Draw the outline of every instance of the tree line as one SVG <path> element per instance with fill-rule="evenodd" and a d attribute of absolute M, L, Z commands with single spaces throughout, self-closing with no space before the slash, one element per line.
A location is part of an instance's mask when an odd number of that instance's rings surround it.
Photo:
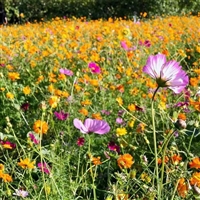
<path fill-rule="evenodd" d="M 50 19 L 56 17 L 67 17 L 69 18 L 73 16 L 78 18 L 81 17 L 85 17 L 89 19 L 95 19 L 102 18 L 106 19 L 110 17 L 123 17 L 125 16 L 131 18 L 135 15 L 138 15 L 145 12 L 148 13 L 148 17 L 156 16 L 169 15 L 176 15 L 189 14 L 197 15 L 200 10 L 200 0 L 0 0 L 5 6 L 7 17 L 10 23 L 18 23 L 27 21 L 31 21 L 45 19 Z"/>

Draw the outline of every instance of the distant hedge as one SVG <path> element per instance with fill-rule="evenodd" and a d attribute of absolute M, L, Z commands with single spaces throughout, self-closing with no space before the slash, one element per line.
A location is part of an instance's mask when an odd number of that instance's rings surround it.
<path fill-rule="evenodd" d="M 61 17 L 73 17 L 71 16 L 79 17 L 83 16 L 87 18 L 92 19 L 115 17 L 132 17 L 137 14 L 138 15 L 145 12 L 148 13 L 148 17 L 154 16 L 169 15 L 179 15 L 187 13 L 191 13 L 195 15 L 200 11 L 200 0 L 1 0 L 5 5 L 6 9 L 8 18 L 10 22 L 23 22 L 27 20 L 32 21 L 37 20 L 41 20 L 41 18 L 49 19 L 56 16 Z"/>

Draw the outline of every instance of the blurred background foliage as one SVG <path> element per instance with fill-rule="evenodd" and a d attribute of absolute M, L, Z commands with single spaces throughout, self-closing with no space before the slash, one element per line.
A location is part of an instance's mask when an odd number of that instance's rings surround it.
<path fill-rule="evenodd" d="M 106 19 L 110 17 L 125 17 L 131 18 L 135 15 L 139 16 L 140 14 L 145 12 L 148 13 L 147 17 L 167 15 L 179 15 L 186 14 L 190 13 L 196 16 L 200 10 L 200 0 L 0 0 L 0 2 L 4 3 L 6 10 L 8 19 L 10 23 L 18 23 L 28 21 L 33 22 L 34 20 L 38 21 L 42 19 L 48 20 L 54 17 L 68 17 L 68 18 L 73 16 L 78 18 L 81 17 L 85 17 L 88 19 L 95 19 L 102 18 Z"/>

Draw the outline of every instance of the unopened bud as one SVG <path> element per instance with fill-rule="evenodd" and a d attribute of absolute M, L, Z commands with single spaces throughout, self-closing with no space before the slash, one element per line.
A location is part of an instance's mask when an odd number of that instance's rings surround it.
<path fill-rule="evenodd" d="M 186 121 L 181 119 L 178 119 L 175 124 L 175 127 L 179 129 L 185 129 L 187 126 Z"/>

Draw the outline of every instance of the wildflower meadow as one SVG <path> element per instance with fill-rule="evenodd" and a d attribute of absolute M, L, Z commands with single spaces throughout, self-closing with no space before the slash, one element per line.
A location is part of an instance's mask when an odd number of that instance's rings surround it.
<path fill-rule="evenodd" d="M 115 18 L 92 20 L 84 18 L 55 18 L 50 21 L 20 24 L 0 27 L 0 199 L 5 200 L 19 199 L 38 200 L 159 200 L 200 199 L 200 20 L 199 16 L 177 16 L 144 18 L 148 13 L 142 13 L 138 19 Z"/>

